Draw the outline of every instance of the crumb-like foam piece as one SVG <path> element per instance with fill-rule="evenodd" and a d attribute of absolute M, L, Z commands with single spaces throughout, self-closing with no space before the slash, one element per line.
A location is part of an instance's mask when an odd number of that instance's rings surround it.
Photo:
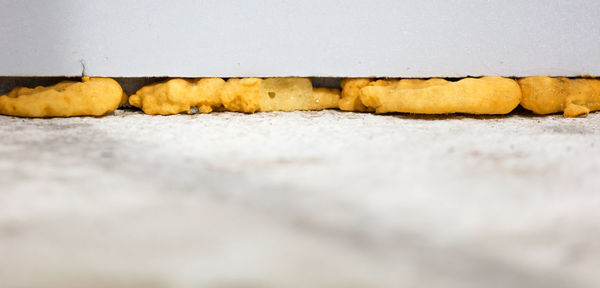
<path fill-rule="evenodd" d="M 111 112 L 117 109 L 123 97 L 123 92 L 121 86 L 114 80 L 110 78 L 95 78 L 83 77 L 82 82 L 70 81 L 64 81 L 52 86 L 31 88 L 17 87 L 5 95 L 0 95 L 0 114 L 25 117 L 59 117 L 82 116 L 100 116 Z"/>
<path fill-rule="evenodd" d="M 225 110 L 237 112 L 253 113 L 259 111 L 260 111 L 260 87 L 263 80 L 259 78 L 245 78 L 241 79 L 235 78 L 231 78 L 227 82 L 221 94 L 221 99 Z"/>
<path fill-rule="evenodd" d="M 320 110 L 325 109 L 338 108 L 340 97 L 340 89 L 322 88 L 313 88 L 312 96 L 312 100 L 309 105 L 307 110 Z"/>
<path fill-rule="evenodd" d="M 587 114 L 591 111 L 600 110 L 600 79 L 570 79 L 562 77 L 556 78 L 541 76 L 523 78 L 519 80 L 519 84 L 522 90 L 521 106 L 537 114 L 546 114 L 562 112 L 565 117 L 574 117 Z"/>
<path fill-rule="evenodd" d="M 421 114 L 445 114 L 456 113 L 479 114 L 507 114 L 517 107 L 520 101 L 521 91 L 517 82 L 509 78 L 497 77 L 484 77 L 480 78 L 467 78 L 454 82 L 436 78 L 426 80 L 420 79 L 380 80 L 371 82 L 359 90 L 359 98 L 362 104 L 378 113 L 399 112 Z"/>
<path fill-rule="evenodd" d="M 206 78 L 202 79 L 189 80 L 181 79 L 172 79 L 165 82 L 148 85 L 141 88 L 134 94 L 129 97 L 129 103 L 133 106 L 140 108 L 147 114 L 156 115 L 169 115 L 182 113 L 184 112 L 189 114 L 192 107 L 197 107 L 197 112 L 202 113 L 208 113 L 221 106 L 220 92 L 225 84 L 224 80 L 220 78 Z"/>
<path fill-rule="evenodd" d="M 364 106 L 360 100 L 359 95 L 360 89 L 370 84 L 372 80 L 365 78 L 350 78 L 348 79 L 343 79 L 341 83 L 342 90 L 341 91 L 341 98 L 339 101 L 339 109 L 346 111 L 358 111 L 365 112 L 370 110 L 365 106 Z"/>
<path fill-rule="evenodd" d="M 313 88 L 311 81 L 307 78 L 299 78 L 290 77 L 286 78 L 272 78 L 262 79 L 256 78 L 234 79 L 229 79 L 222 93 L 223 104 L 226 110 L 250 113 L 257 112 L 280 111 L 315 110 L 320 110 L 330 108 L 337 108 L 340 95 L 339 89 Z"/>
<path fill-rule="evenodd" d="M 146 114 L 158 114 L 167 115 L 185 112 L 189 114 L 192 107 L 197 107 L 199 113 L 208 113 L 216 109 L 248 113 L 274 111 L 319 110 L 329 108 L 337 108 L 340 95 L 339 89 L 313 88 L 309 78 L 289 78 L 270 78 L 264 79 L 256 78 L 230 79 L 226 82 L 219 78 L 200 79 L 191 81 L 180 79 L 173 79 L 166 82 L 146 86 L 130 97 L 129 104 L 141 108 Z"/>

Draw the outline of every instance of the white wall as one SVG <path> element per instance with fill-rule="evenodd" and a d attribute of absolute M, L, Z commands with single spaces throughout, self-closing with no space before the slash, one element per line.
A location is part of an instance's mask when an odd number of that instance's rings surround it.
<path fill-rule="evenodd" d="M 109 0 L 99 1 L 18 1 L 0 0 L 0 76 L 38 76 L 81 75 L 84 62 L 87 75 L 121 76 L 369 76 L 412 77 L 486 75 L 522 76 L 529 75 L 561 75 L 570 76 L 584 74 L 600 75 L 600 1 L 521 0 L 493 1 L 383 1 L 332 0 L 278 1 L 274 0 L 236 1 L 232 0 L 126 1 Z"/>

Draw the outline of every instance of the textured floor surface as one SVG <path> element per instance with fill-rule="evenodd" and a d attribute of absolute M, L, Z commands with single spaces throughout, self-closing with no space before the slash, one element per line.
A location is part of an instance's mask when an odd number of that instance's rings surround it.
<path fill-rule="evenodd" d="M 332 111 L 280 113 L 147 116 L 137 112 L 121 111 L 103 118 L 27 119 L 0 116 L 0 287 L 447 287 L 599 287 L 600 255 L 600 113 L 583 118 L 565 119 L 560 116 L 535 117 L 524 113 L 503 117 L 475 117 L 459 116 L 425 117 L 401 115 L 383 116 Z"/>

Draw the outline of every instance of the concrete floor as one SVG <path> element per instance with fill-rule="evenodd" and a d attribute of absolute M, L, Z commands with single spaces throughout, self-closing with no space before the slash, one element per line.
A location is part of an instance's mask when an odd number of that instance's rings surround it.
<path fill-rule="evenodd" d="M 135 111 L 120 111 L 103 118 L 29 119 L 0 116 L 0 287 L 464 287 L 599 287 L 600 255 L 600 112 L 584 118 L 565 119 L 558 115 L 538 117 L 523 112 L 500 117 L 377 115 L 333 111 L 253 114 L 219 113 L 207 115 L 147 116 Z"/>

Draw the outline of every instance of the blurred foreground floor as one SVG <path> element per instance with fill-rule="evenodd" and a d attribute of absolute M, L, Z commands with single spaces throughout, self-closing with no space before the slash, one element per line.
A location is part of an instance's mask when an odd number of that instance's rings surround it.
<path fill-rule="evenodd" d="M 149 116 L 129 111 L 120 111 L 104 118 L 28 119 L 0 116 L 0 287 L 458 287 L 600 287 L 600 255 L 600 113 L 573 119 L 551 116 L 514 115 L 502 117 L 375 115 L 333 111 L 253 114 L 221 113 L 206 115 Z"/>

